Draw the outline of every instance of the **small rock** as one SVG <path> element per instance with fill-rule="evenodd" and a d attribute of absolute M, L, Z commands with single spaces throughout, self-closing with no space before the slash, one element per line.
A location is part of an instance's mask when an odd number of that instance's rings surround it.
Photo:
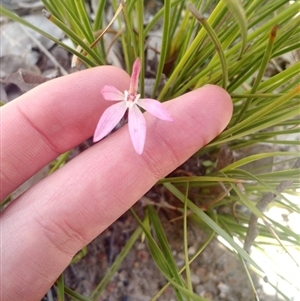
<path fill-rule="evenodd" d="M 146 246 L 146 244 L 142 242 L 141 242 L 137 244 L 136 245 L 136 249 L 140 251 L 141 250 L 145 250 Z"/>
<path fill-rule="evenodd" d="M 148 262 L 149 258 L 149 253 L 147 251 L 143 250 L 139 251 L 138 251 L 137 255 L 140 261 L 140 262 L 144 262 L 144 263 Z"/>
<path fill-rule="evenodd" d="M 195 254 L 196 253 L 196 249 L 195 246 L 190 246 L 188 249 L 188 255 L 190 255 L 190 256 Z"/>
<path fill-rule="evenodd" d="M 128 273 L 127 271 L 123 269 L 123 270 L 120 271 L 118 275 L 120 280 L 120 281 L 124 282 L 124 281 L 128 280 Z"/>
<path fill-rule="evenodd" d="M 220 298 L 225 299 L 227 298 L 228 294 L 230 291 L 230 287 L 227 285 L 221 282 L 220 282 L 217 287 L 219 290 L 220 291 L 219 296 Z"/>
<path fill-rule="evenodd" d="M 185 256 L 183 252 L 179 252 L 177 255 L 177 258 L 180 260 L 185 260 Z"/>
<path fill-rule="evenodd" d="M 196 285 L 200 283 L 201 281 L 200 277 L 198 275 L 194 274 L 192 275 L 191 276 L 191 280 L 192 284 Z"/>

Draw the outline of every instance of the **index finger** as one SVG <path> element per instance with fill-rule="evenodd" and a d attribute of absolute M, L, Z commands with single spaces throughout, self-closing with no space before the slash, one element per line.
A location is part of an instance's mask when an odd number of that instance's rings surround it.
<path fill-rule="evenodd" d="M 144 151 L 141 156 L 137 155 L 132 148 L 127 124 L 108 137 L 79 155 L 57 171 L 28 190 L 3 211 L 1 215 L 2 229 L 3 265 L 2 274 L 7 276 L 2 279 L 3 295 L 5 300 L 27 300 L 40 300 L 45 293 L 70 262 L 72 257 L 134 204 L 139 199 L 161 178 L 168 174 L 203 146 L 219 134 L 229 122 L 232 112 L 232 103 L 229 95 L 221 88 L 214 86 L 206 86 L 169 101 L 164 104 L 174 119 L 174 122 L 165 124 L 146 112 L 144 115 L 146 120 L 148 133 Z"/>
<path fill-rule="evenodd" d="M 100 94 L 101 88 L 108 84 L 112 84 L 122 91 L 129 87 L 129 75 L 123 70 L 110 66 L 102 66 L 83 71 L 61 78 L 55 79 L 41 85 L 1 108 L 2 126 L 1 134 L 2 142 L 2 152 L 1 157 L 2 165 L 0 173 L 1 187 L 0 196 L 1 200 L 44 166 L 60 154 L 72 148 L 92 135 L 98 120 L 102 113 L 110 103 L 106 102 Z"/>

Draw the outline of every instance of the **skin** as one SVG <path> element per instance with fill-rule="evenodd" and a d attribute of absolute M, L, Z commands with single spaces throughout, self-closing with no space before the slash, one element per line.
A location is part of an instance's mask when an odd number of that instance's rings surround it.
<path fill-rule="evenodd" d="M 216 86 L 206 86 L 164 103 L 174 119 L 173 122 L 160 121 L 146 112 L 147 136 L 143 155 L 137 155 L 133 149 L 126 125 L 79 155 L 57 171 L 30 188 L 3 211 L 0 218 L 1 225 L 1 301 L 18 300 L 39 301 L 71 261 L 74 254 L 96 237 L 137 201 L 155 184 L 158 179 L 167 175 L 220 133 L 229 122 L 232 112 L 232 102 L 227 92 Z M 99 93 L 103 85 L 113 85 L 122 91 L 129 88 L 129 75 L 122 70 L 109 66 L 90 69 L 47 82 L 41 85 L 1 108 L 1 200 L 40 169 L 61 154 L 93 135 L 97 123 L 102 113 L 111 103 L 104 100 Z"/>

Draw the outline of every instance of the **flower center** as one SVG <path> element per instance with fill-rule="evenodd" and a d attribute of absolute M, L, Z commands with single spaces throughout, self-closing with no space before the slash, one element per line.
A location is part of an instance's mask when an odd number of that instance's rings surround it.
<path fill-rule="evenodd" d="M 131 101 L 134 102 L 136 97 L 136 94 L 134 93 L 128 93 L 127 100 L 127 101 Z"/>
<path fill-rule="evenodd" d="M 124 93 L 124 99 L 127 104 L 127 106 L 130 106 L 131 107 L 134 103 L 135 105 L 140 97 L 140 94 L 133 93 L 129 93 L 129 91 L 125 90 Z"/>

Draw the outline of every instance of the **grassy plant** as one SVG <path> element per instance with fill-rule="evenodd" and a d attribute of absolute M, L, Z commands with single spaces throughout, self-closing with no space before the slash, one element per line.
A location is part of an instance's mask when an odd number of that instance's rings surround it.
<path fill-rule="evenodd" d="M 285 249 L 287 245 L 299 251 L 299 235 L 267 216 L 264 210 L 273 206 L 281 207 L 299 214 L 300 209 L 281 192 L 300 195 L 296 190 L 300 185 L 299 172 L 299 151 L 282 151 L 279 147 L 297 146 L 299 141 L 279 138 L 299 132 L 299 75 L 300 63 L 295 61 L 282 68 L 278 65 L 279 58 L 285 54 L 296 51 L 300 45 L 299 38 L 300 2 L 281 0 L 268 1 L 250 0 L 193 1 L 189 4 L 182 0 L 166 0 L 148 24 L 144 24 L 144 1 L 125 0 L 120 4 L 115 0 L 111 0 L 111 5 L 116 15 L 113 23 L 114 41 L 121 41 L 124 67 L 129 73 L 134 60 L 138 55 L 143 62 L 140 83 L 143 96 L 146 61 L 147 38 L 155 27 L 160 23 L 162 35 L 162 46 L 157 50 L 158 62 L 152 96 L 164 101 L 207 84 L 221 85 L 231 94 L 234 105 L 234 114 L 229 126 L 213 141 L 194 155 L 203 163 L 203 173 L 190 176 L 167 177 L 158 182 L 183 203 L 177 209 L 184 217 L 184 244 L 186 253 L 187 218 L 208 231 L 210 235 L 205 244 L 190 258 L 186 255 L 185 267 L 180 270 L 173 257 L 166 234 L 155 209 L 150 205 L 141 219 L 132 211 L 140 225 L 94 292 L 88 299 L 65 287 L 61 278 L 57 283 L 61 297 L 64 291 L 79 300 L 96 300 L 138 237 L 144 232 L 153 259 L 173 288 L 178 300 L 205 300 L 192 292 L 189 264 L 197 257 L 214 236 L 221 236 L 245 264 L 245 270 L 252 269 L 264 277 L 264 270 L 247 254 L 251 247 L 259 248 L 264 244 L 273 244 Z M 87 67 L 107 64 L 107 49 L 103 38 L 109 29 L 104 18 L 107 1 L 100 1 L 95 20 L 91 22 L 82 0 L 43 0 L 46 9 L 45 16 L 63 30 L 74 44 L 72 48 L 55 39 L 4 8 L 2 14 L 34 29 L 69 50 Z M 276 151 L 262 153 L 258 150 L 255 154 L 248 154 L 246 150 L 254 145 L 273 145 Z M 242 153 L 245 157 L 229 163 L 223 153 L 225 144 L 228 154 Z M 52 171 L 63 165 L 69 156 L 67 152 L 56 163 Z M 253 163 L 270 158 L 269 166 L 254 167 Z M 166 83 L 163 88 L 159 89 L 162 76 L 166 76 Z M 194 196 L 188 192 L 192 188 L 197 188 L 198 193 Z M 210 158 L 209 167 L 205 167 L 205 158 Z M 266 75 L 266 68 L 273 70 L 271 75 Z M 231 214 L 222 213 L 228 207 Z M 278 293 L 287 298 L 279 289 Z M 165 286 L 157 295 L 165 291 Z M 248 246 L 241 247 L 247 241 Z M 182 278 L 183 269 L 186 276 Z"/>

